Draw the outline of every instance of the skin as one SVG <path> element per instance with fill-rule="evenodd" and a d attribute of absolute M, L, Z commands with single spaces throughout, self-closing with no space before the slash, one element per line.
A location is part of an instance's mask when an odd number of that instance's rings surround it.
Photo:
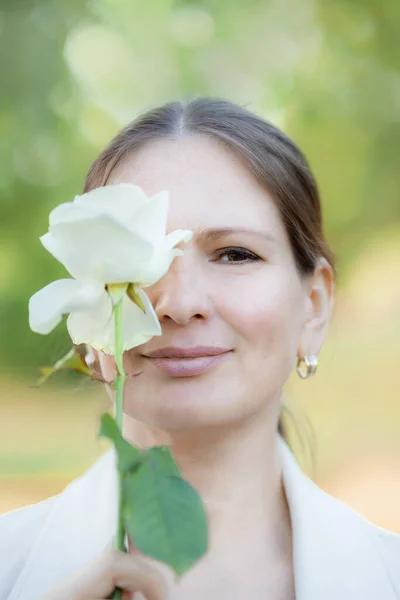
<path fill-rule="evenodd" d="M 193 230 L 193 240 L 180 246 L 185 254 L 174 259 L 164 278 L 145 289 L 154 307 L 162 327 L 162 335 L 125 353 L 124 362 L 127 374 L 142 370 L 141 376 L 128 378 L 125 390 L 123 435 L 132 444 L 143 447 L 164 444 L 170 447 L 184 477 L 199 491 L 207 510 L 210 535 L 210 551 L 181 582 L 182 598 L 211 597 L 217 588 L 226 597 L 237 598 L 254 585 L 254 595 L 280 589 L 282 594 L 269 597 L 294 598 L 290 517 L 282 484 L 276 432 L 284 386 L 299 356 L 319 354 L 328 328 L 333 306 L 334 280 L 332 269 L 324 258 L 320 259 L 312 276 L 303 279 L 297 271 L 286 231 L 273 200 L 248 169 L 231 150 L 206 136 L 191 136 L 173 140 L 162 140 L 150 143 L 133 156 L 125 157 L 113 171 L 109 183 L 127 182 L 140 185 L 149 196 L 165 188 L 171 191 L 167 233 L 179 228 Z M 174 379 L 158 371 L 141 354 L 169 345 L 194 346 L 200 344 L 222 346 L 233 350 L 227 359 L 202 375 Z M 274 236 L 272 241 L 254 233 L 231 233 L 217 239 L 208 239 L 203 232 L 216 227 L 246 227 Z M 114 357 L 95 352 L 105 380 L 110 381 L 115 377 Z M 224 250 L 231 247 L 246 249 L 250 256 Z M 234 532 L 239 532 L 240 544 L 232 543 Z M 229 585 L 222 577 L 229 572 Z M 249 576 L 248 564 L 255 565 Z M 259 260 L 252 260 L 252 252 Z"/>
<path fill-rule="evenodd" d="M 168 582 L 158 568 L 143 556 L 123 553 L 109 547 L 103 553 L 94 560 L 88 562 L 66 582 L 63 582 L 40 600 L 94 600 L 110 598 L 116 586 L 123 591 L 121 600 L 166 600 L 169 596 L 169 587 Z"/>

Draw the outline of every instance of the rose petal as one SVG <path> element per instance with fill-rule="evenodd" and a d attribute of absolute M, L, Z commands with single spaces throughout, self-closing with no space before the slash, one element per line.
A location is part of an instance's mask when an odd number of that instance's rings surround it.
<path fill-rule="evenodd" d="M 149 199 L 141 187 L 133 184 L 123 183 L 113 184 L 95 188 L 84 194 L 75 197 L 74 204 L 80 209 L 89 207 L 98 213 L 107 214 L 116 220 L 125 223 L 130 220 L 141 207 L 148 204 Z"/>
<path fill-rule="evenodd" d="M 192 239 L 193 235 L 193 231 L 187 230 L 177 229 L 166 236 L 164 240 L 164 248 L 172 248 L 179 243 L 184 242 L 186 243 Z"/>
<path fill-rule="evenodd" d="M 46 334 L 52 331 L 58 324 L 61 320 L 63 315 L 79 308 L 90 307 L 96 303 L 102 294 L 106 294 L 103 286 L 89 284 L 85 285 L 73 279 L 62 279 L 53 282 L 41 289 L 32 296 L 29 301 L 29 324 L 31 329 L 37 333 Z"/>
<path fill-rule="evenodd" d="M 56 241 L 53 237 L 52 233 L 48 232 L 40 237 L 40 241 L 45 249 L 57 260 L 63 265 L 63 258 L 61 250 L 58 246 Z"/>
<path fill-rule="evenodd" d="M 100 350 L 107 349 L 114 344 L 113 314 L 111 300 L 106 291 L 96 304 L 88 310 L 81 310 L 71 312 L 67 320 L 67 328 L 71 338 L 75 344 L 87 343 L 94 348 Z"/>
<path fill-rule="evenodd" d="M 140 287 L 137 292 L 145 307 L 145 313 L 125 295 L 123 308 L 124 336 L 124 350 L 128 350 L 132 348 L 145 343 L 155 336 L 162 334 L 162 329 L 154 309 L 147 295 Z"/>
<path fill-rule="evenodd" d="M 153 254 L 153 246 L 137 234 L 131 233 L 122 225 L 107 215 L 99 215 L 94 218 L 56 224 L 50 233 L 44 235 L 40 239 L 44 247 L 64 265 L 73 278 L 83 282 L 112 283 L 119 283 L 135 281 L 144 264 L 150 260 Z"/>
<path fill-rule="evenodd" d="M 165 237 L 169 200 L 169 191 L 161 191 L 150 198 L 148 202 L 138 209 L 131 219 L 126 221 L 126 226 L 133 232 L 138 234 L 151 243 L 154 247 L 158 247 Z"/>
<path fill-rule="evenodd" d="M 99 211 L 95 211 L 89 206 L 78 206 L 73 202 L 69 202 L 67 203 L 63 203 L 54 208 L 51 212 L 49 216 L 49 230 L 51 230 L 54 226 L 60 223 L 73 221 L 80 220 L 84 218 L 91 218 L 96 215 Z"/>
<path fill-rule="evenodd" d="M 89 310 L 81 310 L 70 314 L 67 321 L 67 326 L 71 337 L 75 344 L 87 343 L 96 349 L 111 355 L 115 353 L 115 331 L 111 300 L 107 294 L 98 303 Z M 155 335 L 161 335 L 161 328 L 153 307 L 144 291 L 138 290 L 139 295 L 145 306 L 147 313 L 143 312 L 125 296 L 123 300 L 123 349 L 126 350 L 145 343 Z"/>
<path fill-rule="evenodd" d="M 173 232 L 165 237 L 161 248 L 156 249 L 152 258 L 145 266 L 144 270 L 139 275 L 136 281 L 143 287 L 148 287 L 163 277 L 168 270 L 174 258 L 183 254 L 183 250 L 178 248 L 174 248 L 171 246 L 182 242 L 186 242 L 190 240 L 193 232 L 189 230 L 180 230 L 180 229 Z"/>

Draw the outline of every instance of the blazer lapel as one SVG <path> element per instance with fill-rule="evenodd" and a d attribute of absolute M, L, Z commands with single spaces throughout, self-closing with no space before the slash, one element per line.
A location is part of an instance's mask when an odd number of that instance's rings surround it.
<path fill-rule="evenodd" d="M 324 492 L 309 478 L 303 473 L 285 441 L 279 435 L 279 443 L 281 452 L 283 481 L 292 522 L 294 572 L 295 578 L 296 600 L 375 600 L 397 600 L 397 596 L 391 584 L 380 556 L 373 536 L 374 526 L 345 504 Z"/>
<path fill-rule="evenodd" d="M 60 495 L 41 532 L 10 595 L 6 600 L 36 600 L 82 568 L 85 563 L 92 560 L 108 546 L 112 544 L 116 526 L 118 500 L 117 496 L 118 484 L 115 449 L 111 447 L 81 476 L 70 483 Z"/>
<path fill-rule="evenodd" d="M 379 598 L 387 600 L 397 600 L 374 542 L 372 525 L 343 503 L 326 494 L 303 473 L 285 441 L 279 435 L 277 441 L 281 460 L 283 481 L 292 523 L 294 573 L 297 600 L 375 600 Z M 111 447 L 82 476 L 75 480 L 63 491 L 49 516 L 11 593 L 7 600 L 32 600 L 40 597 L 80 569 L 112 543 L 117 516 L 117 478 L 115 449 Z"/>

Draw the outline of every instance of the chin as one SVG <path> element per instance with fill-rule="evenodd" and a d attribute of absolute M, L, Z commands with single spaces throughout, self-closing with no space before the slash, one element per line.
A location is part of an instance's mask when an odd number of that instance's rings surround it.
<path fill-rule="evenodd" d="M 186 395 L 180 398 L 174 397 L 169 399 L 165 397 L 163 402 L 158 396 L 157 401 L 139 400 L 136 393 L 136 397 L 126 397 L 124 403 L 124 412 L 132 418 L 151 427 L 166 430 L 190 430 L 202 428 L 211 428 L 234 423 L 243 416 L 243 410 L 236 411 L 231 401 L 224 401 L 209 397 L 207 402 L 198 396 L 190 398 Z"/>

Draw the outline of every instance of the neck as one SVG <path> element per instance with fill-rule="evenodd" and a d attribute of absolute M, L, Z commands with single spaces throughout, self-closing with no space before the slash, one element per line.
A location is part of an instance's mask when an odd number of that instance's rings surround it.
<path fill-rule="evenodd" d="M 206 508 L 209 526 L 210 551 L 220 555 L 240 559 L 250 548 L 258 548 L 269 560 L 280 561 L 287 557 L 291 549 L 290 528 L 290 519 L 282 482 L 277 431 L 277 415 L 258 415 L 239 425 L 220 426 L 203 430 L 161 430 L 135 420 L 125 414 L 123 435 L 130 443 L 143 448 L 158 445 L 168 445 L 183 476 L 199 493 Z M 232 540 L 240 541 L 240 545 L 232 544 Z"/>

